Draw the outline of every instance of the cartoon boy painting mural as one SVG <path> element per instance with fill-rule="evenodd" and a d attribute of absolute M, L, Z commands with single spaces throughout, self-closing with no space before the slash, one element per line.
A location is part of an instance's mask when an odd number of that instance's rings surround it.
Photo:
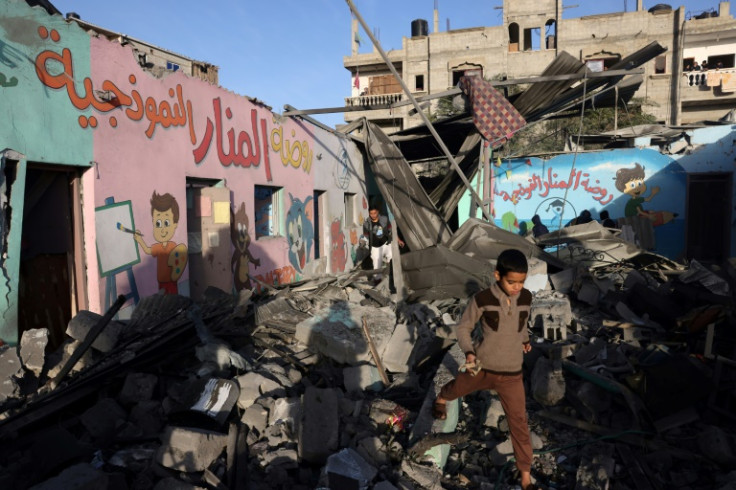
<path fill-rule="evenodd" d="M 150 201 L 153 226 L 153 236 L 157 243 L 149 246 L 145 243 L 141 231 L 137 229 L 134 237 L 143 252 L 157 258 L 157 277 L 159 290 L 163 290 L 165 294 L 178 294 L 177 282 L 183 273 L 188 260 L 186 244 L 177 244 L 172 240 L 179 222 L 179 207 L 175 198 L 169 193 L 159 194 L 154 190 Z"/>
<path fill-rule="evenodd" d="M 644 168 L 637 162 L 633 168 L 622 168 L 616 171 L 615 185 L 618 190 L 632 197 L 626 204 L 624 213 L 626 217 L 639 216 L 649 219 L 654 227 L 663 225 L 673 220 L 678 214 L 667 211 L 647 211 L 642 207 L 642 203 L 651 201 L 655 195 L 659 194 L 659 186 L 652 187 L 649 197 L 642 197 L 647 189 L 644 179 L 645 175 Z"/>

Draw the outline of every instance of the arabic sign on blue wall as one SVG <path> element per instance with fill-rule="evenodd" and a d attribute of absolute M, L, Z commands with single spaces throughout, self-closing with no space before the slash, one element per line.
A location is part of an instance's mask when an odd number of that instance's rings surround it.
<path fill-rule="evenodd" d="M 613 220 L 636 218 L 650 222 L 654 232 L 655 241 L 653 250 L 674 259 L 682 256 L 685 244 L 685 202 L 687 175 L 683 168 L 673 159 L 650 149 L 620 149 L 593 153 L 560 155 L 550 159 L 528 158 L 505 161 L 493 168 L 494 217 L 497 225 L 509 231 L 523 234 L 532 228 L 532 216 L 537 215 L 550 232 L 563 227 L 585 210 L 589 211 L 593 219 L 599 220 L 601 211 L 606 209 Z"/>

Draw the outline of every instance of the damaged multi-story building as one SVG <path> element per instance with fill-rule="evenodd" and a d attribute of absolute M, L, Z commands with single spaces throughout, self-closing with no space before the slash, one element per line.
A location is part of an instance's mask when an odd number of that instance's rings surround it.
<path fill-rule="evenodd" d="M 646 102 L 646 110 L 663 123 L 676 125 L 720 117 L 736 103 L 736 22 L 730 13 L 730 2 L 715 2 L 711 10 L 694 12 L 660 3 L 645 11 L 643 0 L 637 0 L 635 10 L 572 18 L 575 9 L 564 12 L 563 0 L 503 0 L 501 25 L 440 31 L 438 7 L 434 11 L 432 33 L 426 20 L 420 18 L 411 22 L 411 35 L 403 38 L 401 48 L 389 50 L 388 56 L 403 80 L 415 96 L 438 96 L 455 87 L 463 75 L 477 75 L 496 82 L 526 83 L 529 77 L 537 77 L 561 52 L 566 52 L 596 72 L 607 70 L 628 54 L 656 41 L 667 50 L 644 65 L 643 79 L 634 96 Z M 345 99 L 347 123 L 365 117 L 390 132 L 419 125 L 422 121 L 407 101 L 399 84 L 375 49 L 371 52 L 359 52 L 361 37 L 357 20 L 352 20 L 352 55 L 344 57 L 343 64 L 351 73 L 351 95 Z M 710 69 L 705 71 L 692 71 L 695 62 L 706 62 Z M 424 110 L 436 111 L 436 98 L 434 103 Z M 487 18 L 494 9 L 489 1 Z"/>

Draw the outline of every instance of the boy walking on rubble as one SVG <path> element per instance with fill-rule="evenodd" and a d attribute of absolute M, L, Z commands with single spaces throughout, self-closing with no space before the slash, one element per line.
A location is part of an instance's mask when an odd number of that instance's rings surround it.
<path fill-rule="evenodd" d="M 457 328 L 458 343 L 466 357 L 466 362 L 456 378 L 443 386 L 433 405 L 433 416 L 440 419 L 446 419 L 446 402 L 480 390 L 491 389 L 497 391 L 508 422 L 516 464 L 521 474 L 521 485 L 524 490 L 534 489 L 531 478 L 532 449 L 525 404 L 525 393 L 522 376 L 523 355 L 531 350 L 526 324 L 529 317 L 532 298 L 531 292 L 523 288 L 529 268 L 525 255 L 517 249 L 507 249 L 499 255 L 494 273 L 496 281 L 488 288 L 476 294 L 469 302 Z M 475 346 L 471 339 L 471 333 L 480 319 L 482 327 L 482 341 Z"/>

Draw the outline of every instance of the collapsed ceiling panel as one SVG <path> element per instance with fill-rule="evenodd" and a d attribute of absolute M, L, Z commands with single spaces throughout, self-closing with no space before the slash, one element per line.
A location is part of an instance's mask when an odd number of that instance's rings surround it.
<path fill-rule="evenodd" d="M 382 130 L 373 123 L 367 121 L 364 127 L 366 138 L 366 148 L 371 169 L 383 198 L 393 213 L 404 240 L 412 250 L 419 250 L 447 241 L 451 235 L 451 230 L 417 179 L 401 152 Z"/>

